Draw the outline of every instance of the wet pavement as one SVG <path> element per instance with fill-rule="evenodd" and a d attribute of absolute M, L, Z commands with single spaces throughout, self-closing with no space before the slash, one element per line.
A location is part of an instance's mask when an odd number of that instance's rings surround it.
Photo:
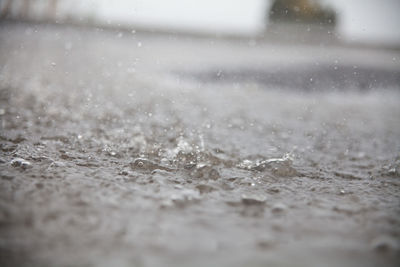
<path fill-rule="evenodd" d="M 263 40 L 217 39 L 59 26 L 4 23 L 0 27 L 0 174 L 0 262 L 2 266 L 308 266 L 397 266 L 400 261 L 400 51 L 351 46 L 277 43 Z"/>

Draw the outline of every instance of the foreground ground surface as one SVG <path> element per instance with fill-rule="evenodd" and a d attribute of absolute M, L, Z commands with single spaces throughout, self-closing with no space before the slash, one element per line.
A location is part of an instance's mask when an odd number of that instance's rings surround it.
<path fill-rule="evenodd" d="M 0 266 L 397 266 L 400 262 L 400 73 L 400 52 L 339 46 L 274 44 L 258 40 L 219 40 L 53 26 L 3 23 L 0 27 L 0 174 Z"/>

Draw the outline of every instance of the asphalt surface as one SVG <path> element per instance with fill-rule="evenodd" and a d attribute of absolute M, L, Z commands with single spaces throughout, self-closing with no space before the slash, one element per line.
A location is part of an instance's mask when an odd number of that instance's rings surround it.
<path fill-rule="evenodd" d="M 221 39 L 46 25 L 3 23 L 0 27 L 0 266 L 398 266 L 400 262 L 400 55 L 399 51 L 334 44 L 271 42 L 265 40 Z"/>

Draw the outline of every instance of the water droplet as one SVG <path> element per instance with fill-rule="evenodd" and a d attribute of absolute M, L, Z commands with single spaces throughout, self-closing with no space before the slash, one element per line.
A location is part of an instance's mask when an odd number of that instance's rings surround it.
<path fill-rule="evenodd" d="M 200 184 L 196 186 L 196 189 L 198 189 L 201 195 L 202 194 L 209 193 L 216 190 L 216 188 L 212 186 L 204 184 Z"/>
<path fill-rule="evenodd" d="M 281 213 L 287 210 L 287 209 L 286 205 L 285 205 L 281 203 L 278 203 L 274 204 L 271 210 L 274 213 Z"/>
<path fill-rule="evenodd" d="M 243 194 L 241 198 L 242 203 L 246 205 L 261 205 L 265 204 L 266 198 L 267 197 L 256 195 L 247 195 Z"/>
<path fill-rule="evenodd" d="M 32 167 L 32 164 L 28 161 L 24 159 L 20 158 L 16 158 L 11 161 L 11 166 L 16 167 L 23 168 L 21 169 L 26 169 Z"/>
<path fill-rule="evenodd" d="M 388 236 L 381 236 L 374 238 L 371 242 L 371 246 L 374 251 L 381 253 L 385 253 L 390 251 L 394 251 L 398 249 L 398 245 L 397 245 L 395 240 Z"/>
<path fill-rule="evenodd" d="M 136 71 L 136 69 L 132 67 L 130 68 L 129 68 L 126 70 L 128 74 L 129 73 L 135 73 Z"/>

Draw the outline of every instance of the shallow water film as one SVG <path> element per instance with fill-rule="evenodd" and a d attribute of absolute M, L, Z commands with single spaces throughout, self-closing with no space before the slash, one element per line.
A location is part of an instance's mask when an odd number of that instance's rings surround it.
<path fill-rule="evenodd" d="M 325 46 L 268 42 L 261 40 L 219 39 L 85 28 L 43 24 L 3 23 L 0 27 L 0 266 L 400 266 L 400 51 L 339 45 Z"/>

